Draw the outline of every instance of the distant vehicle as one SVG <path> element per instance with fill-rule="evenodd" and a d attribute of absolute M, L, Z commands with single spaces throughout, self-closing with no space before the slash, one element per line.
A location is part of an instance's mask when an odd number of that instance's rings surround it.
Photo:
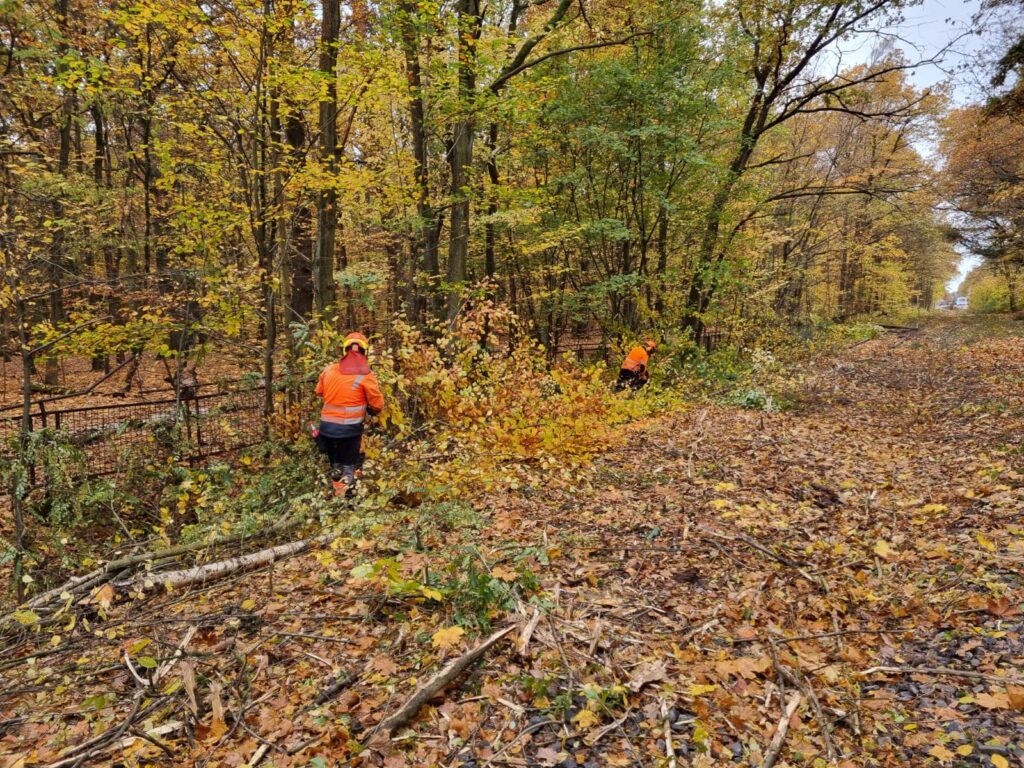
<path fill-rule="evenodd" d="M 957 309 L 967 309 L 969 305 L 968 297 L 961 296 L 957 297 L 954 303 L 954 307 Z"/>
<path fill-rule="evenodd" d="M 942 298 L 937 304 L 936 308 L 941 310 L 943 309 L 947 309 L 951 308 L 951 302 Z"/>

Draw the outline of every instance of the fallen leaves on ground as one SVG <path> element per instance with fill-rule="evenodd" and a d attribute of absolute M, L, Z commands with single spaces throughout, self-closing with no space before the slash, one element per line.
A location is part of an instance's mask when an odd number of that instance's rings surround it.
<path fill-rule="evenodd" d="M 51 628 L 26 619 L 7 659 L 39 655 L 4 672 L 3 694 L 9 703 L 0 746 L 17 766 L 48 765 L 126 720 L 141 685 L 122 662 L 123 649 L 148 638 L 145 654 L 169 672 L 138 700 L 151 709 L 136 730 L 178 724 L 159 736 L 116 747 L 95 759 L 139 766 L 164 759 L 166 746 L 180 765 L 241 766 L 260 754 L 264 765 L 556 766 L 655 765 L 760 765 L 794 690 L 803 696 L 791 718 L 778 765 L 974 765 L 1006 768 L 1021 761 L 1024 722 L 1021 563 L 1024 558 L 1024 342 L 1018 338 L 961 340 L 944 330 L 877 339 L 791 371 L 793 411 L 772 413 L 704 403 L 631 426 L 590 468 L 548 474 L 541 485 L 473 500 L 483 526 L 439 525 L 412 537 L 415 511 L 403 512 L 331 547 L 331 572 L 312 553 L 227 582 L 89 610 L 50 647 Z M 517 621 L 523 628 L 492 650 L 380 750 L 367 750 L 375 726 L 448 660 L 473 646 L 485 620 L 495 626 Z M 421 589 L 453 550 L 471 552 L 473 594 Z M 511 611 L 466 608 L 489 589 L 517 597 Z M 370 561 L 384 564 L 350 579 L 343 575 Z M 189 626 L 198 630 L 176 657 Z"/>

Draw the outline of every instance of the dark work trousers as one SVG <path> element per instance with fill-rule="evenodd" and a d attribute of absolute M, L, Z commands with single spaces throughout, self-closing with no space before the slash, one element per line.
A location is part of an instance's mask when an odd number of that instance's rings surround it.
<path fill-rule="evenodd" d="M 339 468 L 345 466 L 358 466 L 360 462 L 361 435 L 341 438 L 326 437 L 322 433 L 316 438 L 318 447 L 329 459 L 332 468 Z"/>
<path fill-rule="evenodd" d="M 642 377 L 638 372 L 622 368 L 619 372 L 618 380 L 616 381 L 615 388 L 616 391 L 622 391 L 628 387 L 634 390 L 638 390 L 646 384 L 647 380 L 646 374 Z"/>

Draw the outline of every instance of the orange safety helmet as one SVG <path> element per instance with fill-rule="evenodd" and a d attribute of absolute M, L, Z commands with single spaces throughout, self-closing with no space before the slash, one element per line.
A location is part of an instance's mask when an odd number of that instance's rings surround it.
<path fill-rule="evenodd" d="M 656 343 L 652 340 L 648 339 L 649 340 L 645 340 L 642 346 L 648 353 L 654 352 L 657 347 Z"/>
<path fill-rule="evenodd" d="M 346 353 L 352 344 L 356 344 L 361 347 L 364 354 L 368 352 L 369 345 L 365 336 L 358 332 L 350 332 L 345 338 L 343 342 L 343 349 Z"/>

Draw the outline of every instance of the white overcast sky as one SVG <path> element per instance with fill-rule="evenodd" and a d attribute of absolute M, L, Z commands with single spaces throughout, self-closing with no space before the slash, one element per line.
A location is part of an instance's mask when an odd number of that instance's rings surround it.
<path fill-rule="evenodd" d="M 911 71 L 910 78 L 918 88 L 946 86 L 953 107 L 984 100 L 993 61 L 1005 47 L 998 25 L 994 19 L 974 21 L 981 10 L 981 0 L 924 0 L 924 2 L 906 9 L 901 23 L 885 31 L 887 38 L 904 51 L 910 62 L 938 59 L 935 63 L 924 64 Z M 866 35 L 842 45 L 844 62 L 867 61 L 880 40 L 876 35 Z M 955 292 L 963 278 L 979 261 L 973 256 L 964 252 L 956 276 L 949 281 L 946 289 Z M 922 151 L 929 153 L 933 147 L 922 147 Z"/>

